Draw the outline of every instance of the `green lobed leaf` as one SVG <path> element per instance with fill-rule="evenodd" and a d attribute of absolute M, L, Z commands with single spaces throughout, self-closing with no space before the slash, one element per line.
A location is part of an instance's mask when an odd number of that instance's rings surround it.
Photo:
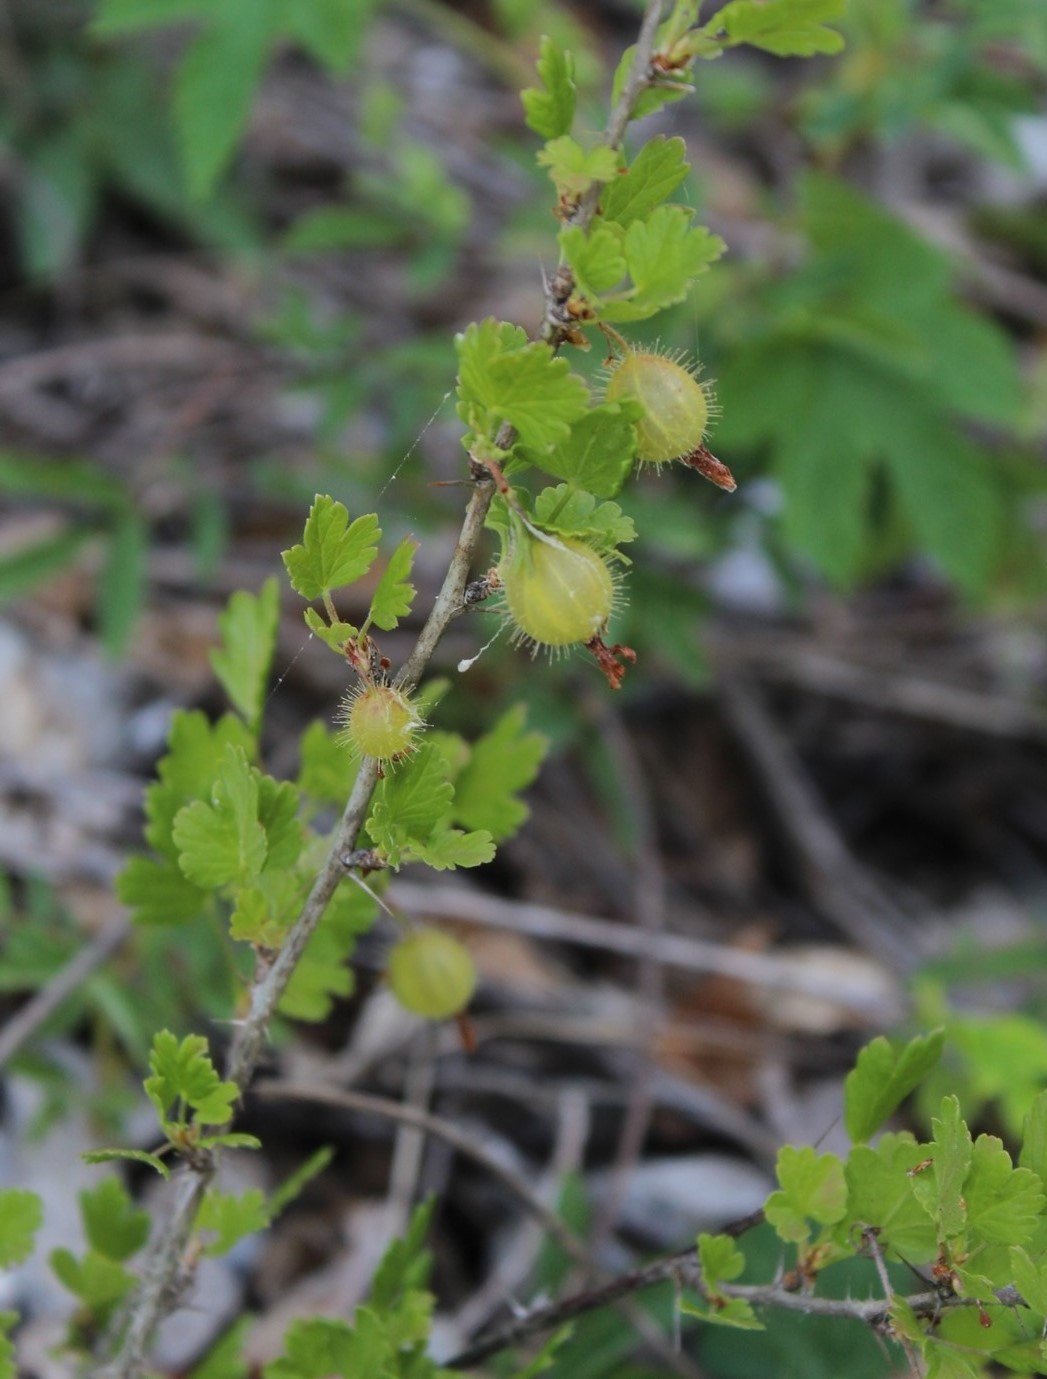
<path fill-rule="evenodd" d="M 316 636 L 340 657 L 344 656 L 345 643 L 358 636 L 359 630 L 351 624 L 338 621 L 329 624 L 319 612 L 312 608 L 305 608 L 303 617 L 312 634 Z"/>
<path fill-rule="evenodd" d="M 346 506 L 327 495 L 316 495 L 305 525 L 303 542 L 284 552 L 283 557 L 293 588 L 302 596 L 311 600 L 335 589 L 351 584 L 368 572 L 377 555 L 377 544 L 381 534 L 376 514 L 368 514 L 357 518 L 350 525 Z"/>
<path fill-rule="evenodd" d="M 81 1156 L 86 1163 L 99 1164 L 126 1160 L 144 1164 L 152 1168 L 166 1180 L 170 1178 L 170 1171 L 165 1163 L 157 1155 L 136 1149 L 106 1148 L 87 1152 Z"/>
<path fill-rule="evenodd" d="M 547 168 L 559 194 L 573 200 L 580 198 L 594 183 L 607 182 L 616 176 L 618 164 L 616 151 L 600 144 L 589 152 L 567 134 L 549 141 L 537 154 L 537 163 Z"/>
<path fill-rule="evenodd" d="M 427 743 L 392 770 L 388 771 L 376 790 L 366 828 L 373 843 L 385 853 L 391 866 L 398 867 L 402 851 L 413 845 L 424 846 L 450 810 L 454 789 L 449 779 L 447 762 L 434 743 Z"/>
<path fill-rule="evenodd" d="M 307 892 L 307 884 L 296 873 L 283 870 L 266 870 L 253 885 L 237 889 L 233 911 L 230 917 L 229 935 L 234 941 L 247 942 L 271 949 L 279 948 L 285 936 L 300 912 Z"/>
<path fill-rule="evenodd" d="M 572 427 L 568 438 L 534 459 L 535 463 L 544 471 L 600 498 L 612 498 L 618 493 L 633 467 L 637 445 L 635 423 L 641 413 L 640 405 L 610 403 L 591 409 Z"/>
<path fill-rule="evenodd" d="M 770 1195 L 765 1207 L 766 1218 L 783 1240 L 799 1243 L 807 1240 L 810 1234 L 808 1222 L 812 1220 L 821 1225 L 833 1224 L 844 1216 L 847 1203 L 847 1191 L 843 1164 L 837 1156 L 830 1154 L 819 1155 L 811 1146 L 796 1147 L 787 1144 L 778 1152 L 777 1173 L 780 1189 Z"/>
<path fill-rule="evenodd" d="M 299 961 L 279 1007 L 282 1014 L 307 1021 L 324 1019 L 330 1012 L 335 998 L 349 995 L 353 988 L 353 975 L 346 964 L 355 947 L 357 937 L 371 928 L 378 912 L 377 902 L 358 886 L 346 881 L 339 887 Z"/>
<path fill-rule="evenodd" d="M 392 631 L 398 624 L 399 620 L 409 614 L 417 591 L 409 581 L 409 577 L 418 543 L 411 538 L 405 538 L 398 546 L 383 571 L 373 596 L 368 617 L 370 621 L 385 631 Z"/>
<path fill-rule="evenodd" d="M 1009 1252 L 1011 1279 L 1024 1300 L 1033 1311 L 1047 1317 L 1047 1263 L 1033 1260 L 1025 1248 L 1019 1246 L 1011 1246 Z"/>
<path fill-rule="evenodd" d="M 940 1116 L 931 1120 L 935 1138 L 929 1148 L 933 1164 L 912 1179 L 914 1195 L 936 1222 L 940 1240 L 956 1236 L 963 1232 L 967 1218 L 965 1184 L 972 1160 L 973 1147 L 969 1130 L 961 1115 L 958 1098 L 947 1095 L 942 1102 Z"/>
<path fill-rule="evenodd" d="M 693 281 L 723 254 L 726 247 L 723 240 L 704 227 L 691 225 L 691 212 L 680 205 L 660 205 L 646 219 L 633 221 L 625 232 L 624 249 L 628 270 L 634 286 L 625 297 L 605 302 L 601 314 L 609 321 L 630 321 L 644 319 L 667 306 L 684 299 Z"/>
<path fill-rule="evenodd" d="M 880 1128 L 901 1102 L 927 1075 L 940 1059 L 944 1041 L 944 1030 L 937 1029 L 925 1036 L 917 1036 L 901 1048 L 891 1045 L 882 1035 L 860 1050 L 854 1069 L 846 1077 L 844 1092 L 844 1122 L 848 1133 L 854 1143 L 862 1143 Z"/>
<path fill-rule="evenodd" d="M 569 133 L 574 119 L 577 91 L 575 83 L 575 64 L 571 54 L 561 49 L 551 37 L 542 35 L 537 65 L 540 87 L 528 88 L 520 92 L 527 125 L 543 139 L 550 140 Z"/>
<path fill-rule="evenodd" d="M 622 245 L 622 235 L 603 225 L 597 226 L 588 234 L 578 226 L 567 225 L 559 233 L 559 243 L 564 258 L 571 268 L 577 289 L 595 303 L 602 295 L 617 286 L 626 275 L 627 267 Z"/>
<path fill-rule="evenodd" d="M 420 861 L 437 871 L 451 870 L 460 867 L 472 867 L 485 864 L 493 860 L 495 853 L 494 839 L 488 830 L 478 830 L 466 833 L 454 828 L 434 831 L 424 843 L 411 843 L 408 850 L 412 859 Z"/>
<path fill-rule="evenodd" d="M 292 1322 L 284 1338 L 285 1356 L 264 1368 L 264 1379 L 329 1379 L 333 1376 L 354 1379 L 372 1375 L 379 1379 L 397 1373 L 388 1369 L 393 1352 L 381 1320 L 368 1308 L 362 1307 L 357 1310 L 352 1327 L 343 1322 L 317 1318 Z"/>
<path fill-rule="evenodd" d="M 205 1196 L 194 1224 L 194 1230 L 214 1233 L 214 1237 L 205 1245 L 205 1255 L 217 1256 L 227 1254 L 242 1238 L 268 1227 L 271 1218 L 264 1194 L 259 1188 L 252 1188 L 239 1195 L 223 1193 L 215 1189 L 209 1190 Z"/>
<path fill-rule="evenodd" d="M 296 784 L 300 792 L 319 804 L 344 805 L 359 768 L 359 761 L 352 756 L 339 735 L 333 732 L 322 722 L 318 720 L 310 724 L 303 734 L 300 743 L 300 767 Z"/>
<path fill-rule="evenodd" d="M 265 868 L 278 872 L 292 868 L 298 860 L 304 843 L 303 830 L 298 820 L 299 796 L 297 788 L 290 782 L 277 780 L 253 769 L 258 788 L 257 816 L 266 836 L 266 853 Z"/>
<path fill-rule="evenodd" d="M 698 1257 L 703 1291 L 710 1297 L 719 1296 L 719 1285 L 723 1282 L 731 1282 L 739 1278 L 744 1271 L 745 1259 L 734 1238 L 727 1235 L 714 1235 L 703 1233 L 698 1236 L 697 1245 Z"/>
<path fill-rule="evenodd" d="M 88 1245 L 99 1254 L 120 1264 L 141 1249 L 149 1236 L 151 1220 L 148 1212 L 134 1206 L 123 1184 L 115 1176 L 101 1180 L 96 1188 L 79 1192 L 79 1203 Z"/>
<path fill-rule="evenodd" d="M 1015 1168 L 999 1137 L 981 1134 L 975 1142 L 968 1176 L 963 1187 L 968 1229 L 972 1238 L 995 1245 L 1021 1245 L 1029 1242 L 1040 1224 L 1045 1201 L 1044 1193 L 1038 1176 L 1027 1168 Z"/>
<path fill-rule="evenodd" d="M 167 858 L 158 859 L 136 856 L 130 858 L 116 878 L 115 888 L 118 899 L 130 909 L 135 923 L 146 925 L 162 925 L 188 923 L 197 918 L 208 903 L 206 892 L 189 880 L 175 862 Z"/>
<path fill-rule="evenodd" d="M 549 745 L 547 739 L 539 733 L 526 731 L 526 708 L 518 704 L 505 713 L 489 732 L 472 744 L 467 761 L 454 784 L 453 818 L 467 828 L 486 828 L 495 841 L 501 841 L 516 832 L 529 815 L 529 809 L 516 795 L 534 781 Z"/>
<path fill-rule="evenodd" d="M 190 1371 L 188 1379 L 249 1379 L 257 1371 L 248 1361 L 243 1352 L 247 1334 L 251 1327 L 253 1318 L 245 1315 L 231 1325 L 210 1348 L 204 1358 Z"/>
<path fill-rule="evenodd" d="M 168 736 L 168 750 L 157 766 L 158 781 L 146 790 L 146 842 L 162 855 L 176 862 L 179 853 L 172 836 L 174 819 L 185 804 L 194 800 L 210 798 L 218 763 L 226 747 L 234 744 L 250 754 L 254 749 L 252 735 L 244 723 L 232 713 L 212 724 L 200 710 L 190 712 L 178 711 L 173 715 Z"/>
<path fill-rule="evenodd" d="M 845 0 L 732 0 L 716 14 L 711 26 L 726 33 L 733 43 L 748 43 L 778 56 L 811 56 L 818 53 L 835 54 L 843 48 L 844 40 L 839 32 L 826 26 L 825 21 L 837 20 L 845 13 Z"/>
<path fill-rule="evenodd" d="M 433 1257 L 424 1245 L 430 1226 L 436 1200 L 432 1195 L 413 1209 L 407 1228 L 402 1237 L 390 1242 L 373 1277 L 369 1293 L 369 1303 L 379 1312 L 391 1311 L 406 1293 L 428 1285 Z"/>
<path fill-rule="evenodd" d="M 32 1253 L 35 1236 L 43 1221 L 43 1206 L 41 1198 L 35 1193 L 28 1190 L 10 1188 L 0 1190 L 0 1268 L 7 1269 L 23 1262 Z"/>
<path fill-rule="evenodd" d="M 223 1125 L 232 1118 L 234 1104 L 240 1092 L 235 1083 L 221 1080 L 210 1058 L 206 1039 L 198 1035 L 188 1035 L 180 1042 L 170 1030 L 162 1030 L 155 1035 L 150 1060 L 151 1075 L 144 1083 L 145 1090 L 161 1121 L 166 1122 L 172 1107 L 178 1105 L 179 1119 L 184 1117 L 184 1105 L 191 1109 L 200 1124 Z"/>
<path fill-rule="evenodd" d="M 681 1312 L 699 1318 L 708 1323 L 747 1330 L 765 1330 L 764 1324 L 757 1317 L 750 1303 L 744 1299 L 732 1298 L 721 1301 L 718 1305 L 712 1306 L 707 1304 L 697 1305 L 685 1299 L 680 1300 L 679 1307 Z"/>
<path fill-rule="evenodd" d="M 636 530 L 631 518 L 625 516 L 617 503 L 610 501 L 599 503 L 593 494 L 573 489 L 570 485 L 564 484 L 541 491 L 535 502 L 535 517 L 542 529 L 564 535 L 572 535 L 584 538 L 603 553 L 613 552 L 619 544 L 630 542 L 636 538 Z"/>
<path fill-rule="evenodd" d="M 485 411 L 489 436 L 493 436 L 499 424 L 506 421 L 515 428 L 523 445 L 541 451 L 568 436 L 571 425 L 587 411 L 588 391 L 583 380 L 570 372 L 567 360 L 555 356 L 549 346 L 542 342 L 528 343 L 524 331 L 488 318 L 455 337 L 459 356 L 459 413 L 470 425 L 470 408 L 477 405 Z"/>
<path fill-rule="evenodd" d="M 641 149 L 632 163 L 607 185 L 601 199 L 601 210 L 605 221 L 616 223 L 624 228 L 646 216 L 668 199 L 674 190 L 686 180 L 690 169 L 686 159 L 686 146 L 682 138 L 661 135 L 649 140 Z"/>
<path fill-rule="evenodd" d="M 210 654 L 211 666 L 234 706 L 253 730 L 257 730 L 262 715 L 268 676 L 276 644 L 279 616 L 279 592 L 276 578 L 269 577 L 257 597 L 245 591 L 234 592 L 218 623 L 223 645 Z"/>
<path fill-rule="evenodd" d="M 82 1260 L 78 1260 L 68 1249 L 60 1248 L 51 1252 L 49 1262 L 58 1280 L 89 1309 L 103 1314 L 130 1292 L 136 1282 L 135 1277 L 118 1263 L 92 1250 L 88 1250 Z"/>
<path fill-rule="evenodd" d="M 906 1258 L 917 1264 L 933 1258 L 936 1250 L 937 1237 L 933 1222 L 913 1193 L 913 1183 L 920 1175 L 920 1165 L 927 1157 L 925 1149 L 911 1135 L 886 1133 L 874 1149 L 860 1144 L 853 1149 L 845 1165 L 845 1176 L 849 1189 L 847 1218 L 855 1229 L 870 1227 L 878 1229 L 881 1246 L 895 1257 Z"/>
<path fill-rule="evenodd" d="M 179 851 L 179 864 L 189 880 L 208 890 L 233 883 L 244 885 L 260 874 L 267 858 L 267 835 L 259 817 L 259 781 L 241 748 L 230 745 L 225 749 L 212 792 L 212 802 L 196 801 L 184 807 L 175 818 L 172 836 Z"/>

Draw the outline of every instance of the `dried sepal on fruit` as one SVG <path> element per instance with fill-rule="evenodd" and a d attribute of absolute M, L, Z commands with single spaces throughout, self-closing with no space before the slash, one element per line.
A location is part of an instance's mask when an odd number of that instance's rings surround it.
<path fill-rule="evenodd" d="M 636 401 L 645 410 L 636 423 L 638 463 L 658 466 L 679 460 L 723 488 L 731 492 L 736 486 L 729 470 L 707 450 L 705 440 L 709 422 L 716 410 L 710 383 L 699 378 L 699 366 L 685 366 L 680 355 L 648 350 L 634 350 L 614 331 L 614 342 L 621 351 L 620 356 L 612 357 L 607 366 L 606 399 L 610 402 Z"/>
<path fill-rule="evenodd" d="M 405 692 L 386 684 L 364 683 L 348 694 L 343 702 L 339 718 L 343 725 L 341 738 L 355 754 L 372 758 L 380 762 L 393 761 L 408 754 L 416 748 L 418 735 L 426 724 Z"/>
<path fill-rule="evenodd" d="M 514 640 L 530 644 L 535 651 L 543 646 L 556 651 L 577 644 L 586 644 L 603 632 L 615 606 L 616 580 L 606 557 L 581 538 L 544 531 L 514 513 L 511 517 L 508 552 L 499 568 L 506 608 L 515 628 Z"/>
<path fill-rule="evenodd" d="M 391 989 L 402 1006 L 412 1013 L 434 1020 L 450 1018 L 464 1011 L 476 988 L 477 974 L 471 954 L 460 941 L 439 929 L 424 927 L 411 932 L 394 945 L 389 955 L 387 973 Z"/>

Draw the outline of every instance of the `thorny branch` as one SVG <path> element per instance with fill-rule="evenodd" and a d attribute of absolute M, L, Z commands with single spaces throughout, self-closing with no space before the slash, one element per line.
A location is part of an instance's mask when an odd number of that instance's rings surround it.
<path fill-rule="evenodd" d="M 299 916 L 275 958 L 260 955 L 247 1014 L 239 1026 L 230 1053 L 226 1074 L 243 1092 L 249 1084 L 262 1051 L 270 1021 L 301 956 L 346 870 L 345 859 L 355 848 L 378 778 L 378 763 L 365 759 L 329 845 L 328 854 Z M 215 1170 L 215 1155 L 203 1155 L 185 1168 L 176 1183 L 174 1203 L 146 1259 L 141 1284 L 105 1341 L 113 1358 L 94 1372 L 102 1379 L 134 1379 L 142 1373 L 153 1334 L 161 1321 L 176 1307 L 184 1285 L 181 1270 L 196 1216 Z M 408 689 L 420 679 L 448 624 L 466 607 L 464 595 L 472 563 L 495 488 L 492 475 L 479 475 L 473 466 L 474 487 L 453 556 L 440 591 L 411 654 L 396 680 Z M 640 94 L 650 82 L 654 37 L 663 7 L 663 0 L 648 0 L 632 69 L 610 119 L 604 141 L 613 148 L 618 145 Z M 502 449 L 509 449 L 516 437 L 511 428 L 504 425 L 495 442 Z M 577 222 L 587 227 L 595 210 L 595 200 L 590 208 L 580 207 Z"/>

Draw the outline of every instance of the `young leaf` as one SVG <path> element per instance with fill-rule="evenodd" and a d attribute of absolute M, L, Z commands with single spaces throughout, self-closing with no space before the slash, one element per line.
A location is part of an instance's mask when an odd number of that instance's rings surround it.
<path fill-rule="evenodd" d="M 82 1260 L 78 1260 L 67 1248 L 53 1250 L 48 1260 L 58 1280 L 91 1311 L 105 1315 L 112 1306 L 127 1294 L 134 1285 L 136 1278 L 118 1263 L 90 1249 Z"/>
<path fill-rule="evenodd" d="M 408 581 L 418 543 L 411 538 L 405 538 L 399 545 L 383 571 L 373 596 L 368 619 L 383 630 L 392 631 L 398 624 L 399 620 L 410 612 L 417 589 Z"/>
<path fill-rule="evenodd" d="M 169 1110 L 177 1103 L 179 1124 L 185 1120 L 184 1107 L 189 1106 L 199 1124 L 222 1125 L 232 1119 L 233 1105 L 239 1095 L 239 1090 L 235 1083 L 221 1081 L 209 1056 L 206 1038 L 198 1035 L 188 1035 L 180 1042 L 169 1030 L 161 1030 L 154 1038 L 150 1061 L 152 1076 L 145 1081 L 144 1088 L 162 1123 L 167 1121 Z"/>
<path fill-rule="evenodd" d="M 538 164 L 546 167 L 560 195 L 572 199 L 580 198 L 594 182 L 607 182 L 616 176 L 618 164 L 616 151 L 600 144 L 588 153 L 571 137 L 564 135 L 549 141 L 537 155 Z"/>
<path fill-rule="evenodd" d="M 391 866 L 399 866 L 401 850 L 413 843 L 424 845 L 449 811 L 455 790 L 447 777 L 447 763 L 434 744 L 429 743 L 386 775 L 376 790 L 367 829 L 374 844 L 385 852 Z"/>
<path fill-rule="evenodd" d="M 601 552 L 613 552 L 618 545 L 636 540 L 636 530 L 632 519 L 624 515 L 619 505 L 611 501 L 599 503 L 591 493 L 575 490 L 568 484 L 542 490 L 535 500 L 535 518 L 543 529 L 563 535 L 583 537 Z"/>
<path fill-rule="evenodd" d="M 1026 1168 L 1014 1168 L 1010 1156 L 997 1137 L 983 1134 L 975 1141 L 969 1174 L 964 1184 L 967 1224 L 972 1237 L 997 1245 L 1020 1245 L 1029 1243 L 1040 1224 L 1045 1198 L 1038 1176 Z"/>
<path fill-rule="evenodd" d="M 726 247 L 723 240 L 702 226 L 691 227 L 691 212 L 682 206 L 660 205 L 646 219 L 633 221 L 626 232 L 624 243 L 625 256 L 634 287 L 625 297 L 605 303 L 602 313 L 607 321 L 628 321 L 644 319 L 671 304 L 683 300 L 693 280 L 721 256 Z"/>
<path fill-rule="evenodd" d="M 250 755 L 254 749 L 253 737 L 243 722 L 233 714 L 227 714 L 212 725 L 201 711 L 177 711 L 173 716 L 168 736 L 168 751 L 157 767 L 158 780 L 146 792 L 146 842 L 162 855 L 177 862 L 178 850 L 172 839 L 173 822 L 180 809 L 189 802 L 210 797 L 215 778 L 216 765 L 228 745 L 235 745 Z"/>
<path fill-rule="evenodd" d="M 840 19 L 845 9 L 845 0 L 733 0 L 718 12 L 710 26 L 727 33 L 732 43 L 748 43 L 778 56 L 811 56 L 818 53 L 837 53 L 845 44 L 839 32 L 826 27 L 825 21 Z"/>
<path fill-rule="evenodd" d="M 568 435 L 570 427 L 588 408 L 588 391 L 582 379 L 571 373 L 567 361 L 554 355 L 550 347 L 542 342 L 528 343 L 522 330 L 489 319 L 471 326 L 455 339 L 459 354 L 459 414 L 470 424 L 471 405 L 483 407 L 491 436 L 503 420 L 515 428 L 523 445 L 541 451 Z"/>
<path fill-rule="evenodd" d="M 748 1330 L 765 1330 L 764 1324 L 760 1322 L 748 1300 L 737 1298 L 725 1299 L 714 1307 L 706 1304 L 697 1305 L 684 1298 L 679 1302 L 680 1312 L 699 1318 L 708 1323 Z"/>
<path fill-rule="evenodd" d="M 344 805 L 359 768 L 359 760 L 352 757 L 338 734 L 331 732 L 323 722 L 317 720 L 310 724 L 302 736 L 300 746 L 300 766 L 297 787 L 300 792 L 318 804 Z"/>
<path fill-rule="evenodd" d="M 659 136 L 645 143 L 630 166 L 608 183 L 601 199 L 601 208 L 605 222 L 616 223 L 624 228 L 648 215 L 665 201 L 679 185 L 685 181 L 690 169 L 686 159 L 686 146 L 682 138 Z"/>
<path fill-rule="evenodd" d="M 467 761 L 455 783 L 453 818 L 468 828 L 487 828 L 495 841 L 501 841 L 517 831 L 529 814 L 528 807 L 516 798 L 517 793 L 531 784 L 548 749 L 548 740 L 539 733 L 525 732 L 526 708 L 518 704 L 501 717 L 492 729 L 473 744 Z"/>
<path fill-rule="evenodd" d="M 132 1256 L 145 1244 L 150 1232 L 151 1220 L 148 1212 L 134 1206 L 126 1190 L 117 1178 L 109 1177 L 102 1180 L 95 1189 L 82 1191 L 79 1195 L 80 1208 L 88 1245 L 99 1254 L 111 1260 L 121 1263 Z"/>
<path fill-rule="evenodd" d="M 392 1349 L 379 1319 L 369 1308 L 358 1308 L 352 1326 L 340 1321 L 314 1318 L 292 1322 L 284 1338 L 285 1355 L 265 1368 L 265 1379 L 329 1379 L 333 1376 L 357 1377 L 374 1376 L 378 1379 L 397 1372 L 390 1369 Z"/>
<path fill-rule="evenodd" d="M 437 871 L 450 870 L 459 867 L 473 867 L 489 863 L 495 855 L 494 839 L 489 831 L 481 830 L 465 833 L 456 829 L 436 830 L 424 843 L 412 842 L 407 845 L 412 859 L 420 861 Z"/>
<path fill-rule="evenodd" d="M 358 629 L 351 624 L 338 621 L 329 624 L 318 611 L 312 608 L 305 608 L 303 616 L 310 631 L 341 657 L 344 653 L 345 643 L 358 636 Z"/>
<path fill-rule="evenodd" d="M 954 1095 L 943 1098 L 940 1117 L 932 1119 L 934 1135 L 932 1150 L 933 1165 L 913 1178 L 913 1193 L 936 1222 L 940 1239 L 961 1235 L 965 1226 L 967 1210 L 964 1185 L 971 1165 L 973 1149 L 970 1132 L 961 1115 L 958 1099 Z"/>
<path fill-rule="evenodd" d="M 741 1276 L 745 1266 L 744 1256 L 733 1238 L 727 1235 L 713 1235 L 704 1232 L 698 1236 L 697 1248 L 703 1290 L 711 1297 L 720 1296 L 718 1287 L 721 1282 L 732 1282 Z"/>
<path fill-rule="evenodd" d="M 627 266 L 622 249 L 622 236 L 605 226 L 598 226 L 587 235 L 579 226 L 567 226 L 560 232 L 559 241 L 562 252 L 573 273 L 577 289 L 595 302 L 606 292 L 610 291 L 625 277 Z"/>
<path fill-rule="evenodd" d="M 533 460 L 544 471 L 600 498 L 610 498 L 617 494 L 633 466 L 637 446 L 633 404 L 605 404 L 588 411 L 572 428 L 567 438 Z"/>
<path fill-rule="evenodd" d="M 293 588 L 305 598 L 312 600 L 330 591 L 352 583 L 368 572 L 376 557 L 380 531 L 375 514 L 361 516 L 349 524 L 347 510 L 343 504 L 326 495 L 316 495 L 306 523 L 302 542 L 282 554 Z"/>
<path fill-rule="evenodd" d="M 821 1225 L 832 1224 L 841 1219 L 846 1209 L 847 1193 L 842 1162 L 833 1154 L 820 1155 L 810 1146 L 797 1147 L 786 1145 L 778 1152 L 777 1173 L 780 1189 L 769 1196 L 765 1209 L 766 1218 L 783 1240 L 798 1243 L 804 1243 L 810 1236 L 809 1219 Z"/>
<path fill-rule="evenodd" d="M 521 96 L 527 125 L 543 139 L 550 140 L 569 133 L 573 122 L 576 102 L 575 65 L 571 54 L 560 49 L 550 36 L 541 37 L 537 71 L 542 86 L 523 90 Z"/>
<path fill-rule="evenodd" d="M 1029 1307 L 1043 1316 L 1047 1316 L 1047 1264 L 1033 1261 L 1026 1250 L 1019 1246 L 1012 1246 L 1009 1253 L 1012 1278 L 1014 1284 Z"/>
<path fill-rule="evenodd" d="M 261 717 L 269 671 L 275 649 L 279 615 L 279 593 L 276 578 L 269 577 L 257 597 L 243 591 L 235 592 L 218 621 L 223 645 L 210 653 L 211 666 L 233 704 L 253 731 L 257 730 Z"/>
<path fill-rule="evenodd" d="M 137 856 L 130 858 L 116 879 L 116 895 L 132 911 L 135 924 L 162 925 L 188 923 L 199 916 L 207 905 L 207 893 L 188 879 L 177 864 L 168 858 L 156 859 Z"/>
<path fill-rule="evenodd" d="M 918 1263 L 934 1257 L 937 1241 L 934 1223 L 914 1194 L 912 1185 L 921 1174 L 920 1166 L 927 1157 L 926 1150 L 909 1135 L 888 1133 L 882 1137 L 875 1149 L 860 1145 L 852 1150 L 844 1169 L 849 1192 L 848 1219 L 857 1228 L 876 1227 L 883 1250 Z"/>
<path fill-rule="evenodd" d="M 43 1221 L 43 1206 L 40 1197 L 27 1189 L 0 1189 L 0 1268 L 6 1269 L 22 1262 L 32 1253 L 35 1236 Z"/>
<path fill-rule="evenodd" d="M 166 1164 L 156 1155 L 140 1150 L 116 1148 L 107 1148 L 86 1152 L 81 1156 L 86 1163 L 99 1164 L 126 1160 L 145 1164 L 152 1168 L 166 1180 L 170 1178 L 170 1171 Z"/>
<path fill-rule="evenodd" d="M 938 1029 L 925 1036 L 917 1036 L 900 1050 L 880 1036 L 861 1050 L 854 1068 L 846 1078 L 844 1092 L 844 1122 L 849 1136 L 857 1144 L 867 1141 L 938 1062 L 944 1043 L 944 1030 Z"/>
<path fill-rule="evenodd" d="M 179 852 L 179 864 L 188 879 L 206 890 L 233 883 L 245 884 L 261 873 L 267 857 L 267 834 L 259 818 L 259 788 L 257 773 L 253 772 L 242 749 L 231 746 L 226 748 L 212 794 L 213 804 L 200 800 L 185 806 L 176 817 L 172 835 Z"/>
<path fill-rule="evenodd" d="M 260 1189 L 252 1188 L 238 1196 L 211 1189 L 205 1196 L 195 1222 L 195 1230 L 213 1232 L 215 1237 L 206 1244 L 205 1253 L 212 1256 L 227 1254 L 242 1238 L 268 1227 L 271 1218 L 264 1194 Z"/>
<path fill-rule="evenodd" d="M 393 1310 L 406 1293 L 427 1287 L 433 1259 L 425 1244 L 435 1204 L 435 1198 L 431 1196 L 413 1209 L 409 1224 L 403 1236 L 390 1242 L 372 1279 L 368 1301 L 379 1313 Z"/>

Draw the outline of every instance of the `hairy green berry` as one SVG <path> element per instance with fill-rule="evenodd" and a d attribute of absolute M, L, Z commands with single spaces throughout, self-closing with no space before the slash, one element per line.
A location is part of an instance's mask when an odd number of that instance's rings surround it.
<path fill-rule="evenodd" d="M 409 1011 L 429 1019 L 444 1019 L 462 1013 L 472 996 L 476 985 L 476 969 L 469 951 L 455 938 L 435 928 L 422 928 L 401 939 L 389 953 L 388 977 L 392 990 L 402 1006 Z"/>
<path fill-rule="evenodd" d="M 382 761 L 388 761 L 413 751 L 419 730 L 425 725 L 408 698 L 400 691 L 388 685 L 367 685 L 350 695 L 343 706 L 344 738 L 355 752 Z"/>
<path fill-rule="evenodd" d="M 536 645 L 557 648 L 590 641 L 602 631 L 614 607 L 615 583 L 607 562 L 599 552 L 580 539 L 543 533 L 527 526 L 514 532 L 511 550 L 500 570 L 507 606 L 520 637 Z"/>
<path fill-rule="evenodd" d="M 702 445 L 710 415 L 710 396 L 707 385 L 700 383 L 694 374 L 674 359 L 661 354 L 630 351 L 611 365 L 605 396 L 611 402 L 633 401 L 643 405 L 644 415 L 636 424 L 638 444 L 637 457 L 641 462 L 657 465 L 687 456 Z"/>

